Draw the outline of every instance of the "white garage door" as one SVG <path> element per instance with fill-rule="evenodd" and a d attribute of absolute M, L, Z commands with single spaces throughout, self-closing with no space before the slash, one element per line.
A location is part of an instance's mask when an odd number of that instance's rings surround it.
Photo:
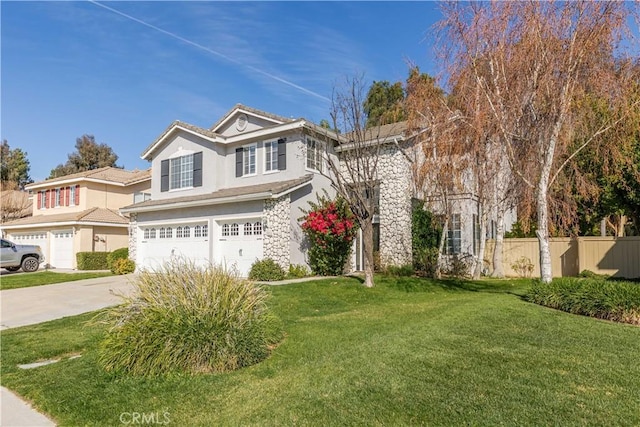
<path fill-rule="evenodd" d="M 251 266 L 256 260 L 262 259 L 263 255 L 263 233 L 262 222 L 260 218 L 256 218 L 248 220 L 225 221 L 219 223 L 220 227 L 220 232 L 218 248 L 216 259 L 220 263 L 229 267 L 234 266 L 239 272 L 244 277 L 248 276 Z"/>
<path fill-rule="evenodd" d="M 50 263 L 49 252 L 49 247 L 47 235 L 47 232 L 41 231 L 40 232 L 26 233 L 13 234 L 8 236 L 9 240 L 16 244 L 29 245 L 38 245 L 42 250 L 45 257 L 45 264 Z M 41 267 L 45 266 L 41 263 Z"/>
<path fill-rule="evenodd" d="M 182 257 L 192 261 L 197 265 L 208 265 L 210 261 L 210 249 L 209 228 L 207 222 L 197 224 L 179 224 L 148 226 L 139 228 L 137 262 L 139 267 L 149 269 L 157 269 L 167 262 L 176 257 Z"/>
<path fill-rule="evenodd" d="M 49 262 L 53 268 L 73 268 L 74 264 L 73 238 L 73 234 L 72 230 L 56 230 L 51 232 L 51 246 Z"/>

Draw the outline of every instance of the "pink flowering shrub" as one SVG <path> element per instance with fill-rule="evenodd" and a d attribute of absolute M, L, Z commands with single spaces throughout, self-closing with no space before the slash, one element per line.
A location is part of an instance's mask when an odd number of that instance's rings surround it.
<path fill-rule="evenodd" d="M 334 201 L 319 197 L 319 203 L 311 203 L 311 208 L 303 218 L 302 228 L 310 243 L 309 256 L 309 262 L 313 273 L 321 275 L 338 275 L 342 274 L 350 253 L 351 245 L 356 235 L 357 229 L 355 218 L 344 199 L 339 198 Z"/>

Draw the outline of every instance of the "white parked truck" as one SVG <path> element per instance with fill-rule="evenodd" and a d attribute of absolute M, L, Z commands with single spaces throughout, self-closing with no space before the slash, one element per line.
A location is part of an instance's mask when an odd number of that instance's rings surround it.
<path fill-rule="evenodd" d="M 36 245 L 19 245 L 5 239 L 1 239 L 0 254 L 0 267 L 10 271 L 16 271 L 22 268 L 23 272 L 34 272 L 38 270 L 40 263 L 44 262 L 44 256 L 40 247 Z"/>

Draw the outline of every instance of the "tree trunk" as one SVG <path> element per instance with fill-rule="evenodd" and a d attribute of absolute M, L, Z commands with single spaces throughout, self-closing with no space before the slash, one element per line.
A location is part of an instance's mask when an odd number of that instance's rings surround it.
<path fill-rule="evenodd" d="M 540 181 L 538 189 L 537 211 L 538 217 L 538 228 L 536 232 L 539 241 L 540 263 L 540 276 L 543 283 L 550 283 L 552 280 L 552 272 L 549 237 L 548 226 L 548 219 L 547 180 L 544 176 Z"/>
<path fill-rule="evenodd" d="M 438 255 L 436 268 L 435 273 L 435 277 L 439 279 L 442 275 L 443 256 L 444 248 L 445 243 L 448 232 L 448 219 L 445 219 L 443 226 L 442 233 L 440 238 Z"/>
<path fill-rule="evenodd" d="M 374 287 L 374 268 L 373 233 L 372 217 L 370 217 L 365 219 L 362 223 L 363 253 L 364 251 L 364 267 L 365 279 L 364 286 L 369 288 Z"/>
<path fill-rule="evenodd" d="M 473 275 L 473 279 L 476 280 L 480 279 L 484 265 L 484 260 L 486 245 L 486 235 L 487 221 L 484 214 L 480 221 L 480 239 L 479 244 L 478 253 L 476 257 L 476 262 L 475 269 Z"/>
<path fill-rule="evenodd" d="M 504 217 L 505 213 L 503 207 L 498 207 L 497 213 L 496 224 L 496 236 L 493 257 L 493 268 L 492 277 L 499 278 L 504 278 L 503 257 L 504 225 Z"/>

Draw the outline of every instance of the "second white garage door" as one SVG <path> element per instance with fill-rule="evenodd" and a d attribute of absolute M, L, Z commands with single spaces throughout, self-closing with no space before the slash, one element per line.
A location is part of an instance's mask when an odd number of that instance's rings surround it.
<path fill-rule="evenodd" d="M 69 269 L 74 267 L 73 234 L 73 230 L 55 230 L 51 232 L 51 241 L 49 262 L 53 268 L 64 268 Z"/>
<path fill-rule="evenodd" d="M 216 258 L 218 262 L 229 267 L 234 266 L 239 272 L 241 276 L 247 277 L 252 264 L 263 257 L 263 230 L 261 218 L 254 218 L 232 221 L 227 221 L 219 222 L 219 229 L 220 231 L 216 253 Z"/>

